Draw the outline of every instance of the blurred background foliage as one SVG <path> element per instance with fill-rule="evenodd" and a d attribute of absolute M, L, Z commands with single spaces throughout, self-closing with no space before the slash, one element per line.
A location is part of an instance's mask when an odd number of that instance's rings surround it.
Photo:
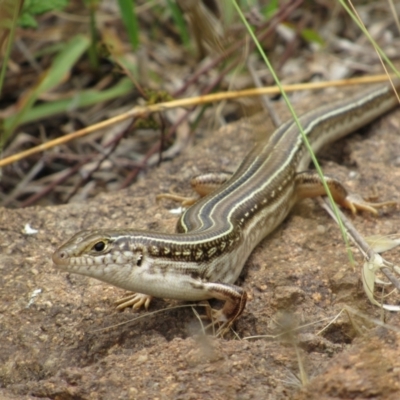
<path fill-rule="evenodd" d="M 231 0 L 156 0 L 150 1 L 114 0 L 48 0 L 4 0 L 0 6 L 0 43 L 2 54 L 0 114 L 1 128 L 0 144 L 4 158 L 123 113 L 136 105 L 207 94 L 216 91 L 238 90 L 272 83 L 272 77 L 255 50 Z M 259 99 L 245 99 L 222 104 L 164 113 L 139 120 L 128 120 L 69 143 L 60 145 L 3 167 L 0 183 L 0 204 L 15 207 L 82 200 L 104 190 L 114 190 L 127 186 L 147 168 L 179 153 L 192 141 L 194 130 L 202 128 L 213 129 L 232 120 L 251 115 L 262 107 Z M 248 1 L 237 1 L 283 83 L 339 79 L 377 70 L 379 61 L 364 36 L 338 2 L 293 0 L 283 1 Z M 357 1 L 357 9 L 367 27 L 384 51 L 392 58 L 398 57 L 399 43 L 393 17 L 388 6 L 379 1 Z"/>

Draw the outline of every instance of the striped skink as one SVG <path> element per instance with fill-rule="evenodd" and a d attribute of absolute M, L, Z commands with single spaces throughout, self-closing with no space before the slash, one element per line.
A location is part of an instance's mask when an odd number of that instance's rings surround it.
<path fill-rule="evenodd" d="M 157 297 L 190 301 L 197 301 L 215 298 L 225 301 L 221 310 L 209 312 L 209 316 L 215 318 L 225 330 L 243 312 L 247 297 L 246 291 L 234 284 L 250 254 L 260 241 L 282 222 L 298 199 L 326 194 L 320 179 L 313 171 L 302 172 L 308 167 L 310 159 L 296 124 L 291 120 L 279 127 L 265 143 L 258 143 L 243 160 L 234 174 L 216 190 L 202 198 L 184 212 L 179 220 L 176 234 L 124 229 L 109 229 L 87 230 L 78 233 L 56 251 L 51 258 L 57 267 L 67 271 L 92 277 L 136 293 L 121 306 L 132 305 L 136 308 L 149 305 L 152 296 Z M 303 115 L 299 120 L 315 153 L 327 144 L 337 140 L 365 125 L 396 106 L 398 102 L 391 85 L 387 85 L 369 91 L 352 98 L 326 105 Z M 327 178 L 327 183 L 337 203 L 354 211 L 361 209 L 376 212 L 374 205 L 353 199 L 339 182 L 332 178 Z M 400 90 L 400 83 L 396 81 L 396 90 Z"/>

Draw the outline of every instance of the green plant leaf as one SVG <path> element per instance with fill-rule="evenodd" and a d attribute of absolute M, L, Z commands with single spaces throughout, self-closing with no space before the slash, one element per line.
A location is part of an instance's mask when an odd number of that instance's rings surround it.
<path fill-rule="evenodd" d="M 263 6 L 262 13 L 266 18 L 267 20 L 271 18 L 276 14 L 279 8 L 279 0 L 270 0 L 264 8 Z"/>
<path fill-rule="evenodd" d="M 29 1 L 25 1 L 24 7 L 23 9 L 29 10 L 30 13 L 35 15 L 54 10 L 60 10 L 64 8 L 68 4 L 68 0 L 45 0 L 47 1 L 39 0 L 31 0 Z"/>
<path fill-rule="evenodd" d="M 303 29 L 301 32 L 301 36 L 306 42 L 311 43 L 309 42 L 316 43 L 322 45 L 326 44 L 325 43 L 321 36 L 314 30 L 312 29 Z"/>
<path fill-rule="evenodd" d="M 69 0 L 25 0 L 20 17 L 18 23 L 21 26 L 27 28 L 37 28 L 37 23 L 34 17 L 36 15 L 42 14 L 49 11 L 57 10 L 61 10 L 67 6 Z"/>
<path fill-rule="evenodd" d="M 93 105 L 105 101 L 111 100 L 127 94 L 133 90 L 133 85 L 129 78 L 124 78 L 112 87 L 101 91 L 92 89 L 84 90 L 77 94 L 65 99 L 44 103 L 36 106 L 25 112 L 23 116 L 19 121 L 20 124 L 28 123 L 70 111 L 76 109 Z M 4 129 L 9 130 L 15 123 L 16 115 L 4 120 Z"/>
<path fill-rule="evenodd" d="M 36 20 L 31 14 L 27 13 L 22 13 L 18 21 L 18 25 L 24 28 L 37 28 L 38 26 L 38 24 Z"/>
<path fill-rule="evenodd" d="M 31 88 L 19 102 L 20 109 L 10 125 L 6 127 L 5 135 L 6 139 L 11 133 L 24 119 L 25 113 L 32 108 L 40 94 L 44 93 L 57 86 L 61 83 L 66 80 L 71 69 L 82 55 L 86 51 L 90 44 L 89 40 L 86 36 L 78 35 L 71 39 L 55 57 L 52 64 L 48 70 L 44 72 L 35 87 Z"/>

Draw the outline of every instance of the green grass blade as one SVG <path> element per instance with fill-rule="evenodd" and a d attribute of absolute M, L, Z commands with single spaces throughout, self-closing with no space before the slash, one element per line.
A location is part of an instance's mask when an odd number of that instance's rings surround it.
<path fill-rule="evenodd" d="M 6 40 L 7 44 L 0 73 L 0 94 L 1 96 L 5 76 L 13 42 L 18 18 L 22 5 L 22 1 L 10 0 L 3 0 L 0 4 L 0 49 L 2 48 Z M 0 152 L 2 152 L 4 145 L 9 137 L 5 133 L 3 126 L 0 126 Z"/>
<path fill-rule="evenodd" d="M 327 184 L 326 183 L 322 170 L 312 149 L 310 144 L 292 105 L 291 105 L 290 101 L 281 84 L 277 75 L 257 38 L 242 12 L 236 1 L 237 0 L 232 0 L 233 3 L 242 21 L 255 44 L 260 54 L 279 88 L 283 98 L 292 115 L 295 123 L 301 133 L 303 141 L 307 150 L 309 153 L 312 161 L 320 177 L 334 213 L 336 217 L 342 236 L 345 242 L 350 262 L 354 265 L 354 260 L 351 251 L 349 242 L 345 228 L 338 212 L 338 209 Z"/>
<path fill-rule="evenodd" d="M 7 44 L 5 55 L 3 59 L 2 67 L 0 73 L 0 93 L 1 95 L 5 75 L 10 54 L 13 42 L 16 27 L 19 14 L 22 4 L 22 0 L 18 1 L 14 0 L 4 0 L 0 2 L 0 49 L 2 48 L 6 40 Z"/>
<path fill-rule="evenodd" d="M 135 9 L 135 1 L 129 0 L 118 0 L 121 16 L 123 22 L 128 34 L 129 39 L 134 50 L 138 49 L 139 43 L 139 28 L 136 14 Z"/>
<path fill-rule="evenodd" d="M 368 31 L 355 14 L 347 5 L 343 0 L 339 0 L 340 3 L 353 20 L 358 26 L 362 31 L 374 47 L 377 52 L 378 52 L 380 56 L 390 67 L 395 74 L 400 78 L 400 74 L 399 72 L 391 61 L 381 49 L 379 46 L 369 33 Z"/>
<path fill-rule="evenodd" d="M 92 0 L 87 2 L 88 7 L 90 15 L 90 24 L 89 22 L 90 30 L 91 42 L 90 46 L 88 50 L 88 54 L 91 65 L 94 70 L 98 70 L 99 66 L 98 45 L 98 36 L 96 22 L 96 13 L 98 4 L 98 0 Z"/>
<path fill-rule="evenodd" d="M 111 88 L 101 91 L 91 89 L 82 91 L 75 96 L 69 98 L 38 105 L 26 111 L 22 119 L 18 120 L 20 124 L 27 123 L 50 117 L 76 109 L 93 105 L 105 101 L 111 100 L 127 94 L 132 91 L 134 87 L 129 78 L 124 78 Z M 15 115 L 4 120 L 4 127 L 8 129 L 15 124 Z"/>
<path fill-rule="evenodd" d="M 171 13 L 173 19 L 180 34 L 181 39 L 185 47 L 188 48 L 190 47 L 190 38 L 184 18 L 180 9 L 177 5 L 175 1 L 167 0 L 167 3 Z"/>

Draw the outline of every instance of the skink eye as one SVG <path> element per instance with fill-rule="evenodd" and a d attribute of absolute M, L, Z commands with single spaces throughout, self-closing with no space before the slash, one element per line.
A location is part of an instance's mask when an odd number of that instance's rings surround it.
<path fill-rule="evenodd" d="M 95 243 L 93 247 L 93 250 L 100 252 L 104 250 L 105 248 L 105 243 L 104 241 L 100 241 L 96 243 Z"/>

